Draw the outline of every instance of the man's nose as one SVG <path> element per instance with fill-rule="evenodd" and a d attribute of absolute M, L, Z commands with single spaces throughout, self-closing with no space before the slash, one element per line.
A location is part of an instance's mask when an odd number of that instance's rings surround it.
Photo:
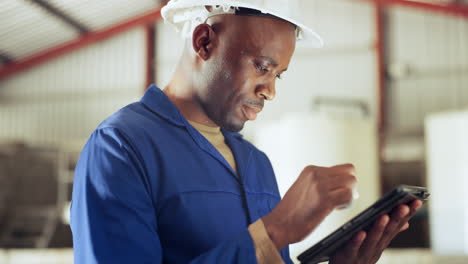
<path fill-rule="evenodd" d="M 271 81 L 271 82 L 258 85 L 256 89 L 256 95 L 262 99 L 270 101 L 274 99 L 276 94 L 275 85 L 275 80 Z"/>

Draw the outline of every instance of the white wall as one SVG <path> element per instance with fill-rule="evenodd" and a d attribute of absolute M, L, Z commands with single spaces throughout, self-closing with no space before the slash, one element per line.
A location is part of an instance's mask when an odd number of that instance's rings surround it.
<path fill-rule="evenodd" d="M 136 29 L 103 42 L 88 47 L 16 75 L 0 83 L 0 140 L 19 140 L 39 144 L 60 144 L 71 142 L 84 142 L 101 121 L 123 106 L 138 99 L 144 91 L 145 73 L 145 37 L 143 29 Z"/>

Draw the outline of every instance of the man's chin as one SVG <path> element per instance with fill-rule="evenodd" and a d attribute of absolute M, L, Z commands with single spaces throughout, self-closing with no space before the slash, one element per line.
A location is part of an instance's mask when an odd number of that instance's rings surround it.
<path fill-rule="evenodd" d="M 230 123 L 223 124 L 223 126 L 221 126 L 223 129 L 231 132 L 235 132 L 235 133 L 239 132 L 243 129 L 245 122 L 243 122 L 238 124 Z"/>

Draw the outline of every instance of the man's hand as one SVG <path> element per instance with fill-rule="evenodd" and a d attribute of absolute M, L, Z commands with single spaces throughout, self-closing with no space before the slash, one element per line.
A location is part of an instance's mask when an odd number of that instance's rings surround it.
<path fill-rule="evenodd" d="M 343 263 L 350 264 L 368 264 L 377 262 L 385 248 L 387 248 L 392 239 L 400 232 L 406 230 L 409 226 L 408 221 L 422 205 L 421 201 L 417 200 L 408 205 L 402 205 L 398 207 L 389 215 L 382 215 L 368 232 L 361 231 L 333 256 L 330 261 L 331 264 L 339 264 Z"/>
<path fill-rule="evenodd" d="M 289 244 L 301 241 L 315 229 L 337 206 L 348 203 L 352 200 L 352 188 L 356 181 L 354 165 L 346 164 L 328 168 L 324 167 L 309 166 L 304 169 L 296 181 L 287 192 L 282 200 L 271 213 L 262 218 L 264 224 L 270 238 L 278 249 L 282 249 Z"/>

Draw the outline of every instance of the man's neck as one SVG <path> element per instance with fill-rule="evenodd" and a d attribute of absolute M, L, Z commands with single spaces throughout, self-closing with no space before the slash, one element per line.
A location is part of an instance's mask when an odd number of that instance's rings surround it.
<path fill-rule="evenodd" d="M 176 70 L 170 83 L 165 87 L 163 91 L 166 95 L 174 104 L 186 119 L 206 126 L 217 127 L 217 125 L 210 119 L 208 117 L 204 111 L 202 106 L 197 101 L 197 97 L 191 84 L 189 76 L 185 76 L 185 74 L 182 74 L 180 70 Z"/>

